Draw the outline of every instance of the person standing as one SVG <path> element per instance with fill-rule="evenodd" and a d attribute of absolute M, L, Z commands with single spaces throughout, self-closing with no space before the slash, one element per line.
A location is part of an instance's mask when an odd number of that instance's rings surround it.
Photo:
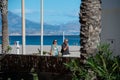
<path fill-rule="evenodd" d="M 68 39 L 65 39 L 62 45 L 61 51 L 62 55 L 69 55 L 70 54 L 69 51 Z"/>
<path fill-rule="evenodd" d="M 58 56 L 58 49 L 57 40 L 53 40 L 53 44 L 51 46 L 50 55 L 57 56 Z"/>

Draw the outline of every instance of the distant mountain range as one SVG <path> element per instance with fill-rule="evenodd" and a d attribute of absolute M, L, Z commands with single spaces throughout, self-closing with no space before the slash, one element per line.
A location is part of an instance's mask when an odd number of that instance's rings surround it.
<path fill-rule="evenodd" d="M 72 21 L 74 22 L 70 22 L 65 24 L 57 25 L 53 25 L 45 23 L 44 24 L 44 34 L 47 35 L 62 35 L 62 31 L 63 33 L 64 31 L 65 35 L 79 35 L 80 27 L 79 22 L 77 21 Z M 9 34 L 14 35 L 20 35 L 22 31 L 21 30 L 22 26 L 21 28 L 21 17 L 9 11 L 8 14 L 8 22 L 9 30 Z M 39 35 L 40 33 L 40 24 L 32 21 L 31 19 L 31 21 L 26 19 L 26 34 L 29 35 Z M 1 22 L 0 24 L 0 33 L 1 31 Z M 0 19 L 1 21 L 1 16 Z"/>

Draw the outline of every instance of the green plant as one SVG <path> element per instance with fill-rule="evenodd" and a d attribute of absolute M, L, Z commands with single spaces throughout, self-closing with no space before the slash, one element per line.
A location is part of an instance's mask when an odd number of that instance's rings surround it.
<path fill-rule="evenodd" d="M 92 80 L 96 79 L 101 80 L 119 80 L 120 78 L 120 57 L 118 56 L 114 56 L 113 58 L 112 53 L 112 52 L 109 47 L 109 44 L 101 44 L 98 46 L 98 50 L 96 54 L 97 55 L 93 55 L 89 56 L 90 57 L 86 60 L 86 64 L 82 65 L 80 65 L 80 61 L 78 60 L 73 60 L 69 63 L 65 64 L 67 68 L 68 68 L 71 70 L 73 77 L 72 75 L 73 79 L 74 80 L 78 80 L 82 79 L 87 80 Z"/>
<path fill-rule="evenodd" d="M 49 52 L 44 51 L 43 50 L 43 55 L 45 55 Z M 38 52 L 40 55 L 41 51 L 38 47 Z"/>
<path fill-rule="evenodd" d="M 114 67 L 115 70 L 114 71 L 112 74 L 115 76 L 115 80 L 120 80 L 120 56 L 116 56 L 113 58 L 114 64 L 112 67 Z"/>
<path fill-rule="evenodd" d="M 11 46 L 7 46 L 6 53 L 9 53 L 12 49 L 12 47 Z"/>
<path fill-rule="evenodd" d="M 36 73 L 34 68 L 32 66 L 30 73 L 31 71 L 32 77 L 33 75 L 33 80 L 38 80 L 38 74 Z"/>
<path fill-rule="evenodd" d="M 68 63 L 64 63 L 64 64 L 66 67 L 66 68 L 70 69 L 70 70 L 72 73 L 72 80 L 75 80 L 84 79 L 85 75 L 86 77 L 87 71 L 88 70 L 84 69 L 84 67 L 80 64 L 79 60 L 75 59 L 77 60 L 73 59 Z"/>
<path fill-rule="evenodd" d="M 89 57 L 87 61 L 87 65 L 89 65 L 89 66 L 97 75 L 99 77 L 102 79 L 109 80 L 115 80 L 116 79 L 116 75 L 115 77 L 114 73 L 118 67 L 119 66 L 116 66 L 118 62 L 115 57 L 113 59 L 112 56 L 112 52 L 109 48 L 109 44 L 100 44 L 102 45 L 98 46 L 98 51 L 96 55 L 94 56 Z"/>

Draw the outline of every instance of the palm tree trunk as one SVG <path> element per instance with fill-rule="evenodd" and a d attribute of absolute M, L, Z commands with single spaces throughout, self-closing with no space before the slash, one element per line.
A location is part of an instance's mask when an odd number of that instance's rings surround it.
<path fill-rule="evenodd" d="M 96 52 L 97 48 L 97 47 L 99 44 L 100 40 L 101 24 L 101 0 L 83 0 L 81 1 L 80 12 L 79 17 L 80 21 L 79 22 L 81 23 L 80 36 L 81 40 L 80 41 L 81 47 L 80 52 L 81 50 L 81 58 L 87 59 L 85 58 L 87 58 L 89 54 L 94 54 Z"/>
<path fill-rule="evenodd" d="M 8 28 L 8 18 L 7 20 L 8 16 L 8 0 L 1 0 L 0 3 L 0 8 L 2 20 L 2 53 L 6 53 L 7 49 L 9 45 L 9 41 Z"/>

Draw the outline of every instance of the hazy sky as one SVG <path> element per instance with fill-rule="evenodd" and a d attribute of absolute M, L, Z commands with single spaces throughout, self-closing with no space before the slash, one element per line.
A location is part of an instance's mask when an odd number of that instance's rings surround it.
<path fill-rule="evenodd" d="M 44 22 L 50 24 L 64 24 L 72 21 L 76 21 L 79 20 L 78 17 L 80 4 L 81 2 L 81 0 L 44 0 Z M 39 22 L 40 24 L 40 0 L 25 0 L 26 18 L 32 21 Z M 8 10 L 15 13 L 16 14 L 20 16 L 21 16 L 21 1 L 23 0 L 8 0 Z"/>

